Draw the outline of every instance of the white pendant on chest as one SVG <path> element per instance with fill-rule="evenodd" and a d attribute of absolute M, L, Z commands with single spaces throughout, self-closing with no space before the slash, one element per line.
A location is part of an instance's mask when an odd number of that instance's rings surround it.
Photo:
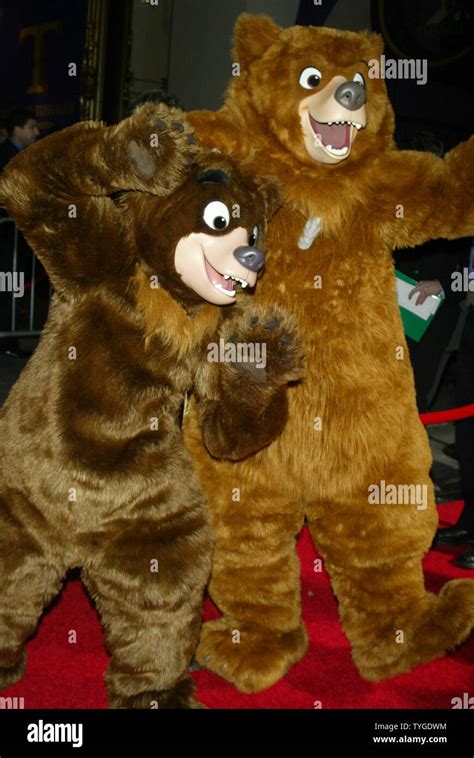
<path fill-rule="evenodd" d="M 303 232 L 298 241 L 298 248 L 302 250 L 308 250 L 312 245 L 316 237 L 319 235 L 321 227 L 321 219 L 318 217 L 310 217 L 306 222 L 304 227 Z"/>

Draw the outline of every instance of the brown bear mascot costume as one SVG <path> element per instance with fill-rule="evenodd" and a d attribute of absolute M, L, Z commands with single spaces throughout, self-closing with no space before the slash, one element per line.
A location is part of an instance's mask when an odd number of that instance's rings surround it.
<path fill-rule="evenodd" d="M 444 655 L 468 637 L 474 622 L 474 581 L 448 581 L 437 596 L 425 590 L 421 559 L 431 545 L 438 520 L 429 474 L 431 459 L 428 439 L 417 414 L 413 378 L 396 296 L 392 249 L 419 245 L 431 239 L 474 235 L 473 140 L 458 146 L 442 160 L 430 154 L 397 151 L 393 140 L 394 118 L 383 80 L 369 77 L 369 64 L 383 52 L 382 39 L 374 34 L 299 27 L 281 29 L 268 18 L 244 14 L 237 23 L 233 61 L 240 66 L 220 111 L 189 114 L 199 144 L 224 150 L 240 160 L 250 160 L 253 172 L 273 174 L 281 180 L 286 202 L 270 223 L 265 276 L 255 296 L 260 303 L 281 304 L 296 317 L 307 360 L 305 381 L 289 390 L 289 420 L 281 437 L 257 455 L 239 463 L 213 461 L 202 446 L 194 413 L 187 414 L 187 441 L 208 494 L 216 544 L 210 592 L 223 617 L 203 625 L 197 660 L 247 693 L 270 687 L 306 652 L 307 636 L 301 619 L 299 571 L 294 539 L 306 519 L 330 574 L 343 628 L 351 645 L 354 662 L 363 678 L 375 681 L 406 672 L 418 664 Z M 396 502 L 371 502 L 369 492 L 392 483 L 399 493 L 419 484 L 425 493 L 424 506 L 400 496 Z M 240 488 L 238 509 L 232 499 L 232 488 Z M 240 630 L 240 644 L 233 644 L 233 630 Z"/>
<path fill-rule="evenodd" d="M 0 690 L 22 677 L 26 660 L 25 642 L 35 629 L 42 610 L 59 591 L 67 569 L 78 566 L 101 615 L 111 659 L 105 678 L 111 707 L 197 707 L 188 668 L 199 636 L 203 593 L 210 569 L 212 543 L 205 498 L 183 443 L 180 421 L 184 395 L 194 386 L 199 397 L 203 435 L 213 456 L 242 457 L 268 443 L 280 432 L 286 418 L 286 382 L 301 376 L 301 357 L 290 323 L 278 309 L 246 308 L 242 298 L 254 286 L 265 256 L 256 245 L 265 239 L 266 219 L 280 200 L 274 181 L 250 179 L 221 155 L 202 153 L 179 110 L 147 104 L 116 127 L 83 122 L 38 142 L 11 161 L 0 181 L 0 199 L 44 264 L 55 290 L 50 316 L 37 349 L 1 411 L 0 478 L 0 570 L 3 584 L 0 608 Z M 222 340 L 236 349 L 240 340 L 265 344 L 265 361 L 241 363 L 231 350 L 228 362 L 209 362 L 208 346 Z"/>

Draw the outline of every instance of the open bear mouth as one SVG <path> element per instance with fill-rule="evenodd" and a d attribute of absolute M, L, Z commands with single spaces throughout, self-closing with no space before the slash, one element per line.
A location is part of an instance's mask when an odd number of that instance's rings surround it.
<path fill-rule="evenodd" d="M 362 129 L 362 124 L 352 121 L 319 122 L 309 113 L 309 118 L 312 129 L 316 136 L 315 147 L 321 146 L 330 153 L 336 156 L 344 156 L 349 152 L 351 145 L 351 126 L 358 130 Z"/>
<path fill-rule="evenodd" d="M 241 290 L 245 288 L 250 284 L 245 280 L 232 274 L 223 274 L 216 270 L 209 262 L 205 256 L 204 257 L 205 267 L 208 278 L 212 285 L 220 292 L 229 297 L 235 297 L 236 293 L 236 284 L 240 285 Z"/>

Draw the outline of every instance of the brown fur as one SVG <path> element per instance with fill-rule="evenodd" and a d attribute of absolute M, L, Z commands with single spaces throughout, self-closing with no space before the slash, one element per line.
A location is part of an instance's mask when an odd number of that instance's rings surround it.
<path fill-rule="evenodd" d="M 438 520 L 429 473 L 431 458 L 427 437 L 417 415 L 412 372 L 396 299 L 391 249 L 417 245 L 436 237 L 452 238 L 474 234 L 472 173 L 474 140 L 460 145 L 442 160 L 430 154 L 396 151 L 393 140 L 394 119 L 383 81 L 366 77 L 368 93 L 368 126 L 358 134 L 350 157 L 335 167 L 314 163 L 305 151 L 298 113 L 298 102 L 309 93 L 298 86 L 300 72 L 307 66 L 318 66 L 327 81 L 339 74 L 349 79 L 383 51 L 379 36 L 313 28 L 280 29 L 269 18 L 243 15 L 236 24 L 234 58 L 241 66 L 241 75 L 231 82 L 223 108 L 218 113 L 198 112 L 188 115 L 200 144 L 227 150 L 239 160 L 248 160 L 253 171 L 273 174 L 281 180 L 286 200 L 269 227 L 267 271 L 255 297 L 262 305 L 278 303 L 293 313 L 303 338 L 308 367 L 304 381 L 289 391 L 289 421 L 282 436 L 255 456 L 240 463 L 213 462 L 204 450 L 193 413 L 188 414 L 187 441 L 208 494 L 216 544 L 210 591 L 224 618 L 204 624 L 197 659 L 247 693 L 273 685 L 306 650 L 306 634 L 301 618 L 298 562 L 294 542 L 305 517 L 328 569 L 355 664 L 364 678 L 377 681 L 443 655 L 467 638 L 474 622 L 474 581 L 449 581 L 437 596 L 425 590 L 420 560 L 431 544 Z M 426 484 L 430 498 L 427 510 L 417 510 L 415 505 L 368 505 L 368 486 L 383 480 L 395 484 Z M 309 250 L 297 249 L 307 216 L 321 217 L 321 232 Z M 231 486 L 239 486 L 242 498 L 237 509 L 231 498 Z M 241 644 L 233 644 L 232 630 L 241 630 Z M 404 204 L 404 219 L 396 218 L 396 205 Z M 404 644 L 397 644 L 397 629 L 404 631 Z M 322 276 L 322 289 L 315 289 L 314 276 Z M 404 349 L 404 360 L 396 360 L 399 345 Z M 314 430 L 317 418 L 322 420 L 322 431 Z"/>
<path fill-rule="evenodd" d="M 50 315 L 36 351 L 0 412 L 0 575 L 3 581 L 0 614 L 0 690 L 19 679 L 24 671 L 26 639 L 33 633 L 43 609 L 59 591 L 67 570 L 77 565 L 101 615 L 111 659 L 105 678 L 111 707 L 149 707 L 155 699 L 161 707 L 197 707 L 188 668 L 198 639 L 203 591 L 209 575 L 212 543 L 205 498 L 181 439 L 180 420 L 183 395 L 193 387 L 198 369 L 203 422 L 212 438 L 219 435 L 218 455 L 254 437 L 253 450 L 269 443 L 286 422 L 286 406 L 279 410 L 277 423 L 262 433 L 259 419 L 285 382 L 295 377 L 299 352 L 294 343 L 284 354 L 296 362 L 282 365 L 276 348 L 269 364 L 282 370 L 254 389 L 250 372 L 227 365 L 211 365 L 205 359 L 207 342 L 219 338 L 221 326 L 244 330 L 250 315 L 243 306 L 229 312 L 205 303 L 182 284 L 174 269 L 174 252 L 178 239 L 200 229 L 203 201 L 210 193 L 241 204 L 239 224 L 250 231 L 257 222 L 265 232 L 265 218 L 279 201 L 278 190 L 269 180 L 252 181 L 222 156 L 201 154 L 179 110 L 147 105 L 116 127 L 82 123 L 38 142 L 13 160 L 0 180 L 0 199 L 45 265 L 56 289 Z M 220 167 L 230 175 L 229 186 L 197 185 L 197 171 Z M 246 430 L 235 424 L 243 400 L 251 406 Z M 225 412 L 233 426 L 230 443 L 219 418 Z M 160 146 L 151 150 L 149 138 L 158 130 Z M 281 328 L 291 333 L 292 323 L 281 313 Z M 150 275 L 157 275 L 162 287 L 150 287 Z M 219 381 L 229 394 L 219 396 Z M 150 570 L 157 559 L 158 572 Z"/>

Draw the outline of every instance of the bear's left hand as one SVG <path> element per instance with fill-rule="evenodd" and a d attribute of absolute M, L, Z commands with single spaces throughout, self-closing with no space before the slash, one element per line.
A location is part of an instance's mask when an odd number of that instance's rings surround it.
<path fill-rule="evenodd" d="M 272 395 L 277 390 L 290 382 L 298 381 L 304 376 L 303 353 L 296 327 L 291 317 L 280 308 L 274 306 L 271 310 L 257 306 L 249 308 L 236 308 L 235 315 L 224 322 L 219 336 L 224 342 L 225 352 L 229 357 L 229 362 L 223 363 L 220 369 L 225 375 L 225 383 L 244 400 L 246 392 L 250 401 L 256 391 L 258 395 Z"/>
<path fill-rule="evenodd" d="M 209 355 L 197 375 L 196 389 L 199 400 L 199 412 L 202 437 L 207 450 L 213 457 L 235 461 L 240 460 L 266 447 L 282 433 L 288 417 L 287 384 L 303 378 L 303 353 L 296 328 L 291 317 L 280 308 L 274 307 L 270 310 L 258 306 L 246 307 L 237 306 L 225 317 L 217 338 L 219 342 L 219 360 L 210 362 Z"/>

